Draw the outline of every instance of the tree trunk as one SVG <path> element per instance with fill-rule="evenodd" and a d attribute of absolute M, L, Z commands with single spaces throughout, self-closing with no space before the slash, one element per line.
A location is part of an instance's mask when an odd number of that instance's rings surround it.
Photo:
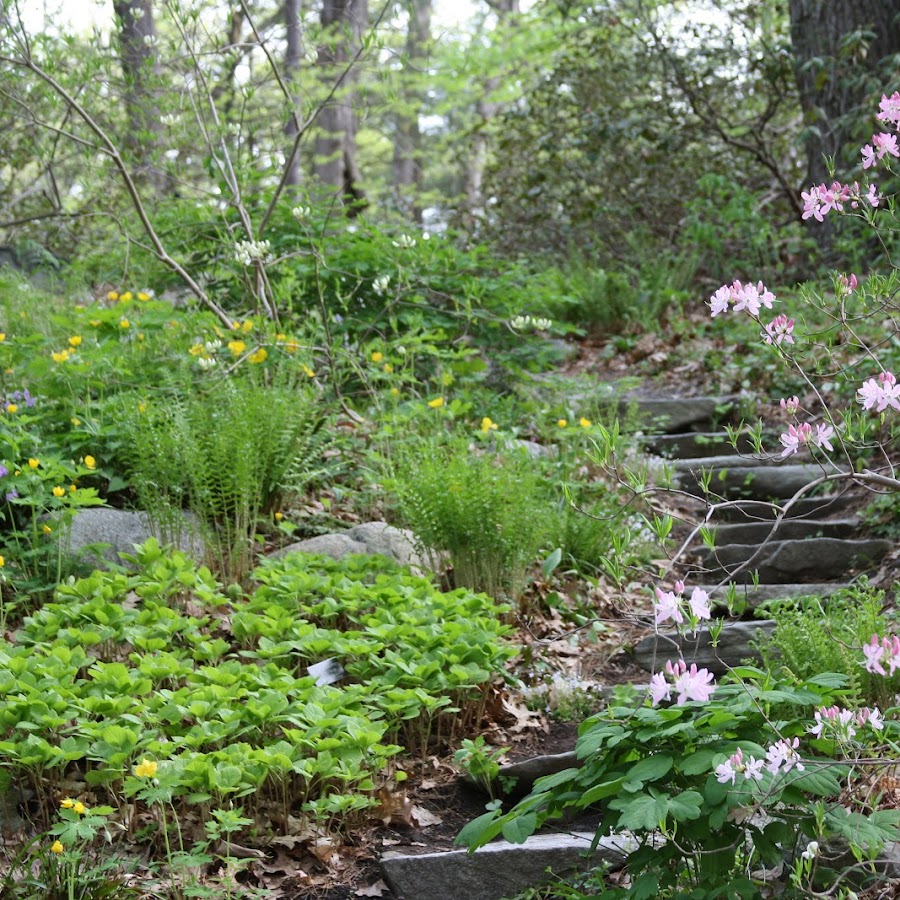
<path fill-rule="evenodd" d="M 828 182 L 827 156 L 840 168 L 841 155 L 853 139 L 860 140 L 858 129 L 861 120 L 870 122 L 873 130 L 879 130 L 873 117 L 877 107 L 868 107 L 881 84 L 879 65 L 887 56 L 900 52 L 900 2 L 896 0 L 790 0 L 791 38 L 794 52 L 796 77 L 806 127 L 807 185 Z M 816 236 L 827 257 L 831 257 L 834 223 L 827 219 L 824 227 L 817 224 Z M 853 38 L 859 32 L 872 32 L 870 40 Z M 870 131 L 859 144 L 866 143 Z"/>
<path fill-rule="evenodd" d="M 294 145 L 298 130 L 298 111 L 300 104 L 300 98 L 297 92 L 297 78 L 302 60 L 302 28 L 301 17 L 302 5 L 301 0 L 285 0 L 284 7 L 286 26 L 286 45 L 284 69 L 285 80 L 290 92 L 291 111 L 285 131 L 287 139 L 286 157 L 287 161 L 287 173 L 285 183 L 288 188 L 295 188 L 302 183 L 302 172 L 299 153 L 294 153 Z"/>
<path fill-rule="evenodd" d="M 158 101 L 152 82 L 158 72 L 155 46 L 156 36 L 152 0 L 114 0 L 113 5 L 119 28 L 118 38 L 125 85 L 124 101 L 127 119 L 127 131 L 123 143 L 129 159 L 134 162 L 137 180 L 153 187 L 159 195 L 169 188 L 165 172 L 160 168 L 155 158 L 159 150 L 161 130 Z"/>
<path fill-rule="evenodd" d="M 356 158 L 356 119 L 352 104 L 353 96 L 352 86 L 356 79 L 356 71 L 351 71 L 344 80 L 342 85 L 317 117 L 320 130 L 315 142 L 315 173 L 320 184 L 334 194 L 339 201 L 348 205 L 348 215 L 356 215 L 366 202 Z M 324 34 L 318 50 L 317 61 L 326 79 L 336 79 L 359 50 L 368 17 L 367 0 L 324 0 L 321 17 Z"/>
<path fill-rule="evenodd" d="M 393 166 L 393 187 L 397 206 L 418 224 L 422 224 L 422 209 L 419 201 L 423 185 L 423 171 L 421 149 L 421 133 L 419 125 L 419 116 L 423 101 L 418 81 L 424 69 L 431 33 L 432 0 L 409 0 L 407 7 L 409 17 L 404 64 L 404 82 L 402 110 L 396 115 Z"/>

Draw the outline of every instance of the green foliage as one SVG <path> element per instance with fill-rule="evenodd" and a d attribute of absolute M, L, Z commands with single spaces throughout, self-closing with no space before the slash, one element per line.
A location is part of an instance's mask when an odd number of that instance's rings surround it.
<path fill-rule="evenodd" d="M 891 810 L 871 812 L 866 804 L 845 795 L 844 788 L 859 770 L 848 748 L 825 736 L 811 739 L 806 732 L 811 709 L 841 701 L 846 695 L 846 678 L 827 674 L 799 683 L 789 683 L 757 669 L 743 668 L 719 685 L 710 701 L 657 708 L 620 696 L 605 711 L 587 720 L 580 728 L 576 751 L 582 765 L 537 780 L 532 793 L 509 811 L 492 810 L 467 825 L 457 840 L 474 850 L 500 834 L 512 842 L 522 842 L 543 823 L 573 811 L 599 807 L 601 816 L 597 837 L 630 830 L 639 844 L 627 854 L 628 887 L 602 886 L 597 895 L 635 899 L 648 896 L 712 898 L 724 896 L 722 886 L 728 884 L 734 897 L 763 898 L 769 887 L 746 873 L 787 860 L 802 877 L 780 887 L 780 896 L 802 897 L 807 886 L 825 889 L 836 875 L 824 863 L 813 875 L 799 858 L 803 837 L 820 841 L 837 836 L 847 841 L 857 854 L 874 854 L 897 835 L 900 813 Z M 762 770 L 760 781 L 737 774 L 734 784 L 716 778 L 716 768 L 740 749 L 745 758 L 766 759 L 766 745 L 797 738 L 801 741 L 802 766 Z M 867 758 L 872 738 L 862 738 L 854 753 Z M 899 731 L 892 721 L 883 736 L 894 746 Z M 757 807 L 765 814 L 758 819 L 749 814 Z"/>
<path fill-rule="evenodd" d="M 392 484 L 402 520 L 407 523 L 436 563 L 445 553 L 453 568 L 454 583 L 498 597 L 519 597 L 525 586 L 528 567 L 537 560 L 538 552 L 548 533 L 547 488 L 524 449 L 487 445 L 479 450 L 471 450 L 465 438 L 409 439 L 392 454 Z"/>
<path fill-rule="evenodd" d="M 487 687 L 515 650 L 502 641 L 507 632 L 492 599 L 462 590 L 446 595 L 381 558 L 361 557 L 341 562 L 297 555 L 270 562 L 254 574 L 259 586 L 248 598 L 233 590 L 225 596 L 209 571 L 150 540 L 135 555 L 136 575 L 100 573 L 59 586 L 55 600 L 27 618 L 13 639 L 0 643 L 0 750 L 11 778 L 34 791 L 44 822 L 49 822 L 63 783 L 84 780 L 122 816 L 126 798 L 139 793 L 150 803 L 157 796 L 130 769 L 141 759 L 158 761 L 159 771 L 152 787 L 172 804 L 222 805 L 244 796 L 251 816 L 274 803 L 286 818 L 298 810 L 327 827 L 341 827 L 371 805 L 401 738 L 420 753 L 433 741 L 447 741 L 480 719 Z M 342 686 L 318 685 L 305 668 L 324 659 L 338 659 L 350 676 Z"/>
<path fill-rule="evenodd" d="M 483 736 L 479 735 L 474 739 L 463 739 L 460 748 L 454 753 L 453 761 L 464 771 L 493 799 L 500 775 L 500 763 L 509 748 L 487 747 Z M 504 785 L 505 791 L 510 785 Z"/>
<path fill-rule="evenodd" d="M 868 642 L 874 633 L 882 637 L 892 630 L 884 609 L 884 591 L 870 587 L 864 578 L 857 583 L 829 597 L 823 598 L 810 597 L 769 602 L 761 608 L 760 614 L 775 620 L 776 626 L 770 637 L 760 641 L 760 649 L 767 667 L 804 680 L 823 672 L 835 672 L 845 676 L 852 696 L 862 705 L 889 705 L 900 687 L 900 676 L 884 677 L 867 672 L 860 664 L 859 648 Z"/>
<path fill-rule="evenodd" d="M 286 491 L 300 492 L 320 468 L 322 413 L 313 389 L 285 378 L 272 385 L 249 377 L 223 380 L 202 394 L 176 391 L 140 405 L 134 397 L 124 399 L 121 411 L 122 420 L 127 423 L 124 456 L 129 461 L 129 478 L 140 506 L 159 524 L 161 533 L 174 538 L 186 527 L 181 511 L 186 508 L 199 518 L 203 538 L 218 571 L 228 578 L 242 580 L 252 565 L 254 536 L 258 521 L 278 508 Z"/>

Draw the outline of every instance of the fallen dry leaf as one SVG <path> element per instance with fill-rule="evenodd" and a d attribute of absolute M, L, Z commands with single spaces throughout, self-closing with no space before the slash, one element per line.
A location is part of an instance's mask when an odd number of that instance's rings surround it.
<path fill-rule="evenodd" d="M 420 806 L 413 806 L 410 811 L 412 821 L 418 828 L 425 828 L 437 825 L 442 824 L 443 820 L 441 817 Z"/>
<path fill-rule="evenodd" d="M 380 879 L 371 885 L 357 889 L 355 895 L 359 897 L 381 897 L 389 889 L 383 880 Z"/>

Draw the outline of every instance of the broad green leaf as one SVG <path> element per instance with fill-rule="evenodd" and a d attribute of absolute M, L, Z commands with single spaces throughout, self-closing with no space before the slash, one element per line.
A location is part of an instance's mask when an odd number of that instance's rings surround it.
<path fill-rule="evenodd" d="M 668 799 L 668 809 L 670 813 L 676 821 L 682 821 L 691 820 L 699 818 L 704 799 L 702 795 L 696 791 L 686 791 Z"/>
<path fill-rule="evenodd" d="M 685 775 L 696 775 L 710 772 L 713 768 L 713 760 L 718 756 L 722 755 L 726 751 L 712 750 L 700 750 L 690 755 L 681 767 L 681 772 Z"/>
<path fill-rule="evenodd" d="M 653 796 L 648 794 L 642 794 L 631 799 L 622 798 L 610 803 L 610 808 L 620 810 L 619 827 L 637 831 L 654 831 L 659 828 L 659 824 L 665 820 L 668 808 L 668 798 L 665 794 Z"/>
<path fill-rule="evenodd" d="M 634 791 L 639 789 L 647 782 L 658 780 L 672 768 L 673 760 L 671 756 L 652 756 L 641 760 L 632 767 L 625 775 L 624 786 L 626 790 Z"/>

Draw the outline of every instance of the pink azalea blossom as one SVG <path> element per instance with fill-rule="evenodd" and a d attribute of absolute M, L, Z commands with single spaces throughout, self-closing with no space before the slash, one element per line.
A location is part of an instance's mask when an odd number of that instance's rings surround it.
<path fill-rule="evenodd" d="M 715 772 L 716 778 L 719 783 L 725 783 L 729 782 L 735 784 L 737 774 L 743 770 L 742 751 L 740 748 L 725 762 L 716 767 Z"/>
<path fill-rule="evenodd" d="M 815 186 L 811 186 L 808 192 L 801 192 L 801 197 L 804 203 L 804 209 L 802 215 L 803 220 L 813 217 L 819 222 L 824 222 L 824 217 L 822 212 L 823 200 L 819 187 Z M 824 189 L 824 185 L 820 186 Z"/>
<path fill-rule="evenodd" d="M 754 780 L 758 782 L 762 779 L 762 769 L 764 764 L 764 760 L 750 756 L 745 765 L 744 772 L 745 778 Z"/>
<path fill-rule="evenodd" d="M 877 635 L 873 634 L 868 644 L 864 645 L 862 649 L 866 660 L 864 664 L 866 671 L 874 674 L 887 675 L 881 663 L 883 657 L 886 649 L 881 645 Z"/>
<path fill-rule="evenodd" d="M 857 289 L 858 284 L 858 280 L 854 273 L 849 276 L 841 275 L 837 285 L 840 293 L 848 295 Z"/>
<path fill-rule="evenodd" d="M 689 700 L 700 702 L 707 702 L 715 691 L 714 676 L 705 668 L 699 670 L 694 662 L 689 669 L 675 679 L 674 688 L 678 693 L 676 700 L 676 705 L 682 705 Z"/>
<path fill-rule="evenodd" d="M 889 155 L 900 158 L 900 150 L 896 136 L 889 133 L 881 133 L 872 137 L 872 144 L 875 149 L 878 160 L 882 160 L 887 155 Z"/>
<path fill-rule="evenodd" d="M 876 412 L 883 412 L 889 406 L 900 412 L 900 386 L 892 372 L 886 371 L 879 375 L 877 381 L 873 379 L 867 380 L 857 392 L 857 398 L 866 410 L 875 408 Z"/>
<path fill-rule="evenodd" d="M 830 442 L 830 438 L 834 433 L 834 428 L 830 425 L 817 423 L 816 428 L 816 435 L 814 439 L 817 446 L 833 452 L 834 448 Z"/>
<path fill-rule="evenodd" d="M 656 706 L 664 700 L 668 701 L 671 696 L 671 686 L 667 681 L 663 673 L 659 672 L 651 676 L 650 685 L 650 692 L 652 705 Z"/>
<path fill-rule="evenodd" d="M 814 716 L 816 724 L 809 729 L 809 733 L 819 737 L 830 737 L 836 740 L 845 741 L 852 739 L 856 734 L 856 730 L 853 726 L 854 715 L 850 710 L 842 709 L 834 705 L 821 708 L 815 712 Z"/>
<path fill-rule="evenodd" d="M 863 169 L 867 169 L 876 165 L 876 160 L 875 151 L 871 145 L 868 144 L 862 147 L 861 152 Z"/>
<path fill-rule="evenodd" d="M 799 451 L 800 446 L 808 441 L 811 433 L 811 425 L 804 423 L 798 426 L 789 423 L 788 431 L 780 436 L 781 443 L 785 446 L 780 457 L 785 458 Z"/>
<path fill-rule="evenodd" d="M 873 209 L 878 207 L 882 198 L 880 194 L 877 191 L 876 185 L 870 184 L 866 195 L 866 199 Z"/>
<path fill-rule="evenodd" d="M 799 771 L 804 771 L 805 768 L 797 751 L 799 744 L 798 737 L 791 740 L 785 739 L 780 740 L 766 751 L 766 768 L 771 774 L 775 775 L 782 771 L 786 773 L 795 768 Z"/>
<path fill-rule="evenodd" d="M 657 625 L 661 624 L 670 619 L 679 624 L 684 622 L 684 618 L 681 610 L 680 599 L 676 594 L 670 591 L 665 593 L 656 587 L 656 593 L 657 601 L 654 605 L 655 621 Z"/>
<path fill-rule="evenodd" d="M 695 586 L 689 600 L 690 612 L 697 620 L 707 620 L 711 618 L 711 612 L 708 593 L 700 588 Z"/>
<path fill-rule="evenodd" d="M 726 286 L 721 286 L 710 298 L 711 317 L 714 317 L 723 312 L 727 311 L 731 297 L 731 290 Z"/>
<path fill-rule="evenodd" d="M 878 707 L 870 709 L 867 707 L 858 710 L 854 719 L 860 727 L 867 726 L 877 731 L 883 730 L 884 726 L 883 716 Z"/>
<path fill-rule="evenodd" d="M 797 396 L 792 397 L 787 399 L 783 398 L 780 401 L 780 406 L 790 415 L 794 415 L 798 410 L 800 406 L 800 402 Z"/>
<path fill-rule="evenodd" d="M 895 91 L 889 99 L 886 95 L 882 96 L 880 103 L 880 111 L 875 117 L 884 122 L 891 123 L 896 127 L 900 127 L 900 92 Z"/>
<path fill-rule="evenodd" d="M 783 342 L 790 344 L 794 344 L 794 339 L 792 335 L 795 323 L 795 319 L 789 319 L 784 315 L 779 315 L 765 326 L 765 336 L 764 341 L 769 344 L 774 343 L 777 347 Z"/>

